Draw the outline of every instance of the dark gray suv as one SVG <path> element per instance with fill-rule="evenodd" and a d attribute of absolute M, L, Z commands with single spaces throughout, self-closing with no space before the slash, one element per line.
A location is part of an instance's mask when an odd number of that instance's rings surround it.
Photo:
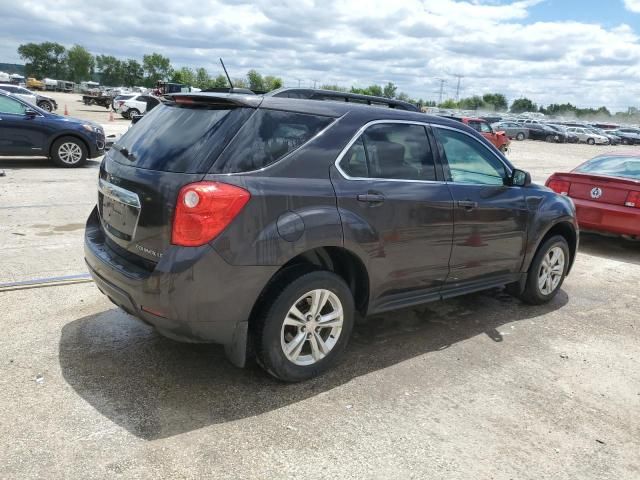
<path fill-rule="evenodd" d="M 477 132 L 455 121 L 412 112 L 347 103 L 228 94 L 175 94 L 132 127 L 104 158 L 99 175 L 98 204 L 88 219 L 85 237 L 85 259 L 98 288 L 122 309 L 156 328 L 162 334 L 178 340 L 224 344 L 230 361 L 241 367 L 252 356 L 271 374 L 285 381 L 299 381 L 318 375 L 334 364 L 347 345 L 356 316 L 377 313 L 500 286 L 531 304 L 545 303 L 556 295 L 573 262 L 579 240 L 573 202 L 531 182 L 529 174 L 517 169 Z"/>

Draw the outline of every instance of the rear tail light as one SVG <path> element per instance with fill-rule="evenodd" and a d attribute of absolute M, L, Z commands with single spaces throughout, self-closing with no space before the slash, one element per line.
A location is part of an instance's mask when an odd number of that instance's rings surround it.
<path fill-rule="evenodd" d="M 568 195 L 570 189 L 571 183 L 567 181 L 556 180 L 552 180 L 548 182 L 548 187 L 557 193 L 564 195 Z"/>
<path fill-rule="evenodd" d="M 625 202 L 625 206 L 630 207 L 640 208 L 640 191 L 630 191 Z"/>
<path fill-rule="evenodd" d="M 250 193 L 242 188 L 224 183 L 203 181 L 184 186 L 179 192 L 177 202 L 173 224 L 171 244 L 183 246 L 199 246 L 207 243 L 219 235 L 241 211 L 250 198 Z"/>

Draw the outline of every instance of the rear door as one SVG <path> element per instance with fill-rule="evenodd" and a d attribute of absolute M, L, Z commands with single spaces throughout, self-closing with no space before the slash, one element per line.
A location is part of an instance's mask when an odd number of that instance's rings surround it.
<path fill-rule="evenodd" d="M 450 273 L 446 289 L 473 289 L 474 284 L 485 285 L 491 280 L 498 281 L 516 274 L 521 268 L 527 237 L 528 211 L 522 187 L 507 186 L 507 179 L 511 173 L 509 167 L 489 148 L 469 133 L 449 127 L 434 127 L 440 154 L 443 158 L 443 168 L 454 203 L 454 238 L 450 264 Z"/>
<path fill-rule="evenodd" d="M 428 134 L 428 128 L 425 124 L 397 121 L 378 121 L 369 125 L 339 159 L 338 168 L 331 173 L 345 230 L 345 237 L 355 239 L 368 256 L 372 282 L 371 298 L 373 311 L 409 303 L 417 299 L 437 298 L 448 274 L 453 230 L 453 207 L 451 195 L 436 166 L 434 153 Z"/>

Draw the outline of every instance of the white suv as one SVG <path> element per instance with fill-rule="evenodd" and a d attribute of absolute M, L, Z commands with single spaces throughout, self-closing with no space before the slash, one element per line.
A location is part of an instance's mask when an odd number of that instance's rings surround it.
<path fill-rule="evenodd" d="M 127 100 L 123 104 L 119 106 L 118 111 L 124 118 L 130 118 L 135 115 L 143 114 L 150 110 L 159 104 L 161 100 L 156 97 L 146 94 L 138 94 Z"/>
<path fill-rule="evenodd" d="M 30 91 L 25 88 L 16 85 L 10 84 L 0 84 L 0 89 L 15 95 L 20 98 L 34 105 L 37 105 L 37 95 Z"/>

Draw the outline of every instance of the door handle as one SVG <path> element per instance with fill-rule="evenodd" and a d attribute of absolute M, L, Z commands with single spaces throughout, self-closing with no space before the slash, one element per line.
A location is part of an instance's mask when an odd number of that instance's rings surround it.
<path fill-rule="evenodd" d="M 384 202 L 384 196 L 380 194 L 369 193 L 367 194 L 361 194 L 357 195 L 357 200 L 361 202 L 372 203 L 380 203 Z"/>
<path fill-rule="evenodd" d="M 473 209 L 478 207 L 478 203 L 470 200 L 466 200 L 464 201 L 458 201 L 457 203 L 458 207 L 463 208 L 468 211 L 473 210 Z"/>

